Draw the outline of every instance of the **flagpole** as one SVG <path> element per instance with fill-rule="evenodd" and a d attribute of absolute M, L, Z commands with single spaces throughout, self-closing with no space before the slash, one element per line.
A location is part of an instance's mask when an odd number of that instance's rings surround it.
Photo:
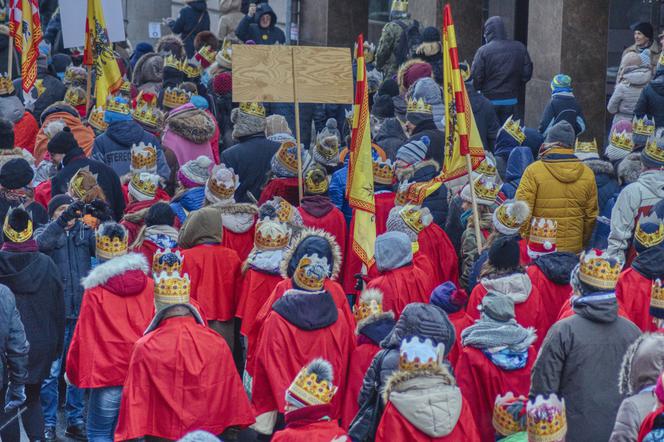
<path fill-rule="evenodd" d="M 291 48 L 292 64 L 292 68 L 293 76 L 292 74 L 294 100 L 295 116 L 296 139 L 297 149 L 298 175 L 298 189 L 299 201 L 301 202 L 303 195 L 303 181 L 302 158 L 301 136 L 300 131 L 299 102 L 295 77 L 295 52 Z"/>
<path fill-rule="evenodd" d="M 482 251 L 482 237 L 480 225 L 480 221 L 474 186 L 472 178 L 472 165 L 471 158 L 470 154 L 466 154 L 466 165 L 469 185 L 471 196 L 472 209 L 473 213 L 474 228 L 477 240 L 476 241 L 478 252 L 480 255 Z"/>
<path fill-rule="evenodd" d="M 89 113 L 91 101 L 91 92 L 92 74 L 91 67 L 92 66 L 88 65 L 86 66 L 87 70 L 86 92 L 86 115 L 90 114 Z"/>
<path fill-rule="evenodd" d="M 13 65 L 14 41 L 14 37 L 10 35 L 9 37 L 8 54 L 8 72 L 7 74 L 10 82 L 13 78 Z"/>

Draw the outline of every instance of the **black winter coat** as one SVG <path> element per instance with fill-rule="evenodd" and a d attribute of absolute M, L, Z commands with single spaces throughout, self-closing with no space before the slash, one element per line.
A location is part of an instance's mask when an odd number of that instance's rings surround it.
<path fill-rule="evenodd" d="M 16 301 L 14 295 L 8 287 L 0 284 L 0 379 L 3 385 L 12 382 L 18 384 L 25 384 L 28 376 L 28 358 L 29 346 L 20 314 L 16 306 Z"/>
<path fill-rule="evenodd" d="M 210 17 L 207 8 L 207 4 L 205 0 L 197 0 L 187 3 L 180 11 L 178 18 L 173 22 L 168 25 L 174 34 L 179 34 L 183 41 L 188 59 L 195 55 L 194 40 L 197 34 L 201 32 L 210 30 Z"/>
<path fill-rule="evenodd" d="M 34 103 L 33 110 L 30 111 L 37 121 L 40 121 L 41 113 L 48 107 L 56 102 L 64 100 L 66 88 L 60 79 L 56 77 L 54 73 L 48 69 L 38 68 L 37 81 L 41 80 L 43 90 L 37 97 L 37 88 L 33 88 L 32 95 L 36 100 Z M 23 102 L 25 102 L 21 85 L 22 80 L 20 77 L 15 79 L 13 83 L 19 98 Z"/>
<path fill-rule="evenodd" d="M 53 221 L 46 226 L 35 231 L 35 238 L 41 252 L 49 256 L 59 269 L 64 291 L 65 314 L 67 319 L 78 319 L 84 290 L 80 281 L 91 271 L 91 260 L 95 255 L 96 244 L 95 237 L 95 232 L 78 220 L 69 232 L 63 228 L 58 221 Z"/>
<path fill-rule="evenodd" d="M 507 39 L 504 24 L 501 18 L 496 16 L 488 19 L 485 25 L 484 35 L 487 43 L 478 49 L 473 60 L 471 72 L 475 87 L 479 91 L 490 100 L 518 98 L 522 85 L 530 80 L 533 70 L 533 65 L 526 48 L 521 42 Z"/>
<path fill-rule="evenodd" d="M 664 126 L 664 73 L 657 75 L 642 91 L 634 111 L 635 115 L 640 118 L 646 115 L 653 117 L 655 121 L 655 124 L 658 128 Z"/>
<path fill-rule="evenodd" d="M 260 3 L 257 7 L 254 17 L 245 16 L 240 22 L 235 32 L 237 37 L 244 42 L 248 40 L 253 40 L 256 44 L 261 45 L 285 44 L 286 41 L 284 32 L 276 26 L 277 18 L 271 7 L 266 3 Z M 269 14 L 272 18 L 269 28 L 261 28 L 259 24 L 261 16 Z"/>
<path fill-rule="evenodd" d="M 465 83 L 478 131 L 484 147 L 484 149 L 492 152 L 500 126 L 493 104 L 483 95 L 474 88 L 471 81 Z"/>
<path fill-rule="evenodd" d="M 235 198 L 237 202 L 252 202 L 246 193 L 249 192 L 258 200 L 260 196 L 261 189 L 271 168 L 271 160 L 281 144 L 268 140 L 263 133 L 240 137 L 239 143 L 225 150 L 221 154 L 221 162 L 228 167 L 232 168 L 239 177 L 240 185 L 235 193 Z"/>
<path fill-rule="evenodd" d="M 577 136 L 584 131 L 587 125 L 581 108 L 576 99 L 571 93 L 560 93 L 553 94 L 542 115 L 539 127 L 539 132 L 544 135 L 549 128 L 560 121 L 565 120 L 573 127 Z"/>
<path fill-rule="evenodd" d="M 374 142 L 383 149 L 387 156 L 391 161 L 395 161 L 396 157 L 396 153 L 399 148 L 407 142 L 407 137 L 401 126 L 401 123 L 395 118 L 386 118 L 383 122 L 374 138 Z"/>
<path fill-rule="evenodd" d="M 28 375 L 26 383 L 31 384 L 40 383 L 49 376 L 52 362 L 62 355 L 65 323 L 63 289 L 58 268 L 48 256 L 38 252 L 31 252 L 19 253 L 0 251 L 0 284 L 4 284 L 14 293 L 18 310 L 25 328 L 25 332 L 30 345 L 28 367 Z"/>
<path fill-rule="evenodd" d="M 124 214 L 125 203 L 119 178 L 112 168 L 101 162 L 87 158 L 81 149 L 77 148 L 67 154 L 63 160 L 63 166 L 51 180 L 52 196 L 62 194 L 67 192 L 68 185 L 70 180 L 78 170 L 85 167 L 89 167 L 90 172 L 97 175 L 97 180 L 105 195 L 108 203 L 114 214 L 116 220 L 120 220 Z"/>
<path fill-rule="evenodd" d="M 415 126 L 408 142 L 419 140 L 424 136 L 430 137 L 430 145 L 425 158 L 435 160 L 439 165 L 443 165 L 444 155 L 444 143 L 445 141 L 443 132 L 437 128 L 433 120 L 426 120 Z"/>

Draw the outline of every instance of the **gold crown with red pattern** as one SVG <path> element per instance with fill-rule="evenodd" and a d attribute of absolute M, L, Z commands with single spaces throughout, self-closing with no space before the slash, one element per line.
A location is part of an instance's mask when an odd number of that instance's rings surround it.
<path fill-rule="evenodd" d="M 196 60 L 198 60 L 204 68 L 209 67 L 215 60 L 217 52 L 212 49 L 210 45 L 204 45 L 197 53 L 195 56 Z"/>
<path fill-rule="evenodd" d="M 293 281 L 297 286 L 306 291 L 317 292 L 323 289 L 325 280 L 329 275 L 330 267 L 326 257 L 321 258 L 316 254 L 311 255 L 306 255 L 301 258 L 293 275 Z"/>
<path fill-rule="evenodd" d="M 129 184 L 130 188 L 132 188 L 140 194 L 144 196 L 149 199 L 153 199 L 156 194 L 157 190 L 159 186 L 159 176 L 151 173 L 142 172 L 133 174 Z"/>
<path fill-rule="evenodd" d="M 619 261 L 609 258 L 602 250 L 593 249 L 589 251 L 582 253 L 580 258 L 579 279 L 583 282 L 593 287 L 603 289 L 614 289 L 622 269 L 622 265 Z"/>
<path fill-rule="evenodd" d="M 65 71 L 64 78 L 64 82 L 65 86 L 76 85 L 74 86 L 85 87 L 87 83 L 87 74 L 85 68 L 79 66 L 69 65 Z"/>
<path fill-rule="evenodd" d="M 9 218 L 11 213 L 14 209 L 10 209 L 7 214 L 4 221 L 3 228 L 3 233 L 7 239 L 14 243 L 23 243 L 27 241 L 32 237 L 33 233 L 33 223 L 31 219 L 28 220 L 26 227 L 23 231 L 18 231 L 11 227 L 9 223 Z"/>
<path fill-rule="evenodd" d="M 417 100 L 410 98 L 407 103 L 407 113 L 417 113 L 432 114 L 433 112 L 432 105 L 428 104 L 421 98 Z"/>
<path fill-rule="evenodd" d="M 505 122 L 502 127 L 502 131 L 503 130 L 513 138 L 516 140 L 519 145 L 522 145 L 526 138 L 526 137 L 520 124 L 520 120 L 514 120 L 512 115 Z"/>
<path fill-rule="evenodd" d="M 275 154 L 279 162 L 283 164 L 286 169 L 292 172 L 298 172 L 298 166 L 297 147 L 296 143 L 290 140 L 285 140 L 281 145 L 276 154 Z"/>
<path fill-rule="evenodd" d="M 618 148 L 628 151 L 632 150 L 634 146 L 632 138 L 632 134 L 626 131 L 617 132 L 612 130 L 610 137 L 610 144 Z"/>
<path fill-rule="evenodd" d="M 655 279 L 652 284 L 651 292 L 650 305 L 651 308 L 664 309 L 664 287 L 662 287 L 662 281 L 659 279 Z"/>
<path fill-rule="evenodd" d="M 433 222 L 433 218 L 428 208 L 409 204 L 407 204 L 399 210 L 399 215 L 407 226 L 414 232 L 418 234 Z"/>
<path fill-rule="evenodd" d="M 598 154 L 598 147 L 596 139 L 594 139 L 591 141 L 582 141 L 577 138 L 575 145 L 575 153 L 590 154 Z"/>
<path fill-rule="evenodd" d="M 254 239 L 255 246 L 261 250 L 276 250 L 283 249 L 288 246 L 292 235 L 291 229 L 285 224 L 268 218 L 257 221 Z"/>
<path fill-rule="evenodd" d="M 164 114 L 157 106 L 157 98 L 154 94 L 141 91 L 136 99 L 136 106 L 132 113 L 133 119 L 149 128 L 157 130 L 162 127 L 164 120 Z"/>
<path fill-rule="evenodd" d="M 152 272 L 157 275 L 163 273 L 171 275 L 174 274 L 178 274 L 182 271 L 183 261 L 183 257 L 180 251 L 173 251 L 169 248 L 164 249 L 158 249 L 153 256 L 152 267 Z"/>
<path fill-rule="evenodd" d="M 120 96 L 116 96 L 110 95 L 107 100 L 106 107 L 106 111 L 113 112 L 124 115 L 131 115 L 131 109 L 128 100 Z"/>
<path fill-rule="evenodd" d="M 132 87 L 131 82 L 125 78 L 124 78 L 118 90 L 121 94 L 130 95 L 131 95 Z"/>
<path fill-rule="evenodd" d="M 220 66 L 230 69 L 232 65 L 232 41 L 228 39 L 224 39 L 223 43 L 221 48 L 217 54 L 215 60 Z"/>
<path fill-rule="evenodd" d="M 187 103 L 191 100 L 191 93 L 182 88 L 178 86 L 173 87 L 168 87 L 164 90 L 163 101 L 163 107 L 167 109 L 174 109 Z"/>
<path fill-rule="evenodd" d="M 107 129 L 108 125 L 104 120 L 104 114 L 105 112 L 103 107 L 99 106 L 97 107 L 93 107 L 90 112 L 88 116 L 88 124 L 99 132 L 103 132 Z"/>
<path fill-rule="evenodd" d="M 537 442 L 555 442 L 564 440 L 567 431 L 566 412 L 564 399 L 560 400 L 555 394 L 551 394 L 546 400 L 539 394 L 535 400 L 530 400 L 527 405 L 527 423 L 528 441 Z"/>
<path fill-rule="evenodd" d="M 504 395 L 499 395 L 495 400 L 492 419 L 492 423 L 495 431 L 502 436 L 507 436 L 527 430 L 527 415 L 526 410 L 528 399 L 524 396 L 515 397 L 511 391 Z"/>
<path fill-rule="evenodd" d="M 74 107 L 78 107 L 86 104 L 86 92 L 81 88 L 76 86 L 72 86 L 67 89 L 65 94 L 64 101 Z"/>
<path fill-rule="evenodd" d="M 150 143 L 146 144 L 142 141 L 138 144 L 131 145 L 131 161 L 130 168 L 132 172 L 139 172 L 144 171 L 146 172 L 155 173 L 157 166 L 157 149 Z"/>
<path fill-rule="evenodd" d="M 170 68 L 178 70 L 183 72 L 183 67 L 186 63 L 186 61 L 185 60 L 181 60 L 174 56 L 174 55 L 171 54 L 164 58 L 164 68 Z"/>
<path fill-rule="evenodd" d="M 115 223 L 105 223 L 98 228 L 96 234 L 96 257 L 108 260 L 116 257 L 125 255 L 128 250 L 128 235 L 124 227 Z M 106 233 L 109 226 L 120 226 L 124 232 L 122 239 L 114 234 L 113 238 Z"/>
<path fill-rule="evenodd" d="M 376 316 L 383 313 L 382 301 L 383 299 L 383 293 L 377 289 L 366 289 L 361 292 L 359 302 L 353 308 L 354 317 L 357 323 L 372 316 Z"/>
<path fill-rule="evenodd" d="M 654 119 L 649 118 L 646 114 L 641 118 L 634 116 L 632 123 L 632 128 L 633 134 L 641 135 L 646 136 L 650 136 L 654 134 L 656 126 Z"/>
<path fill-rule="evenodd" d="M 10 79 L 6 73 L 4 73 L 0 75 L 0 96 L 14 95 L 15 89 L 12 80 Z"/>
<path fill-rule="evenodd" d="M 435 345 L 433 341 L 429 338 L 423 339 L 417 336 L 412 336 L 401 341 L 400 351 L 399 370 L 407 371 L 433 370 L 441 366 L 442 361 L 444 354 L 444 344 L 439 344 Z"/>
<path fill-rule="evenodd" d="M 542 244 L 548 242 L 552 244 L 556 244 L 557 234 L 557 221 L 543 218 L 532 217 L 529 239 L 530 241 Z"/>
<path fill-rule="evenodd" d="M 286 392 L 286 402 L 298 408 L 316 405 L 329 404 L 339 388 L 332 384 L 332 367 L 330 363 L 323 359 L 315 359 L 306 366 L 302 368 Z"/>
<path fill-rule="evenodd" d="M 661 163 L 664 163 L 664 148 L 660 147 L 657 142 L 658 138 L 654 135 L 649 138 L 647 142 L 643 153 L 647 157 L 651 158 Z"/>
<path fill-rule="evenodd" d="M 387 185 L 393 185 L 395 178 L 393 164 L 389 159 L 385 161 L 379 159 L 374 161 L 373 162 L 373 175 L 374 183 L 378 184 Z"/>
<path fill-rule="evenodd" d="M 232 198 L 239 185 L 239 176 L 235 174 L 232 168 L 227 168 L 223 163 L 213 167 L 207 182 L 206 185 L 210 192 L 219 199 L 224 200 Z"/>
<path fill-rule="evenodd" d="M 304 181 L 304 188 L 308 195 L 318 195 L 327 194 L 329 187 L 329 181 L 325 170 L 322 166 L 316 165 L 305 172 Z"/>
<path fill-rule="evenodd" d="M 494 160 L 488 157 L 486 157 L 478 166 L 473 172 L 478 175 L 483 175 L 487 177 L 495 177 L 497 174 L 497 169 Z"/>
<path fill-rule="evenodd" d="M 266 114 L 266 110 L 264 106 L 260 103 L 253 102 L 249 103 L 243 102 L 245 103 L 240 103 L 239 108 L 242 113 L 256 117 L 265 118 Z"/>
<path fill-rule="evenodd" d="M 634 233 L 634 240 L 642 246 L 646 248 L 651 248 L 664 242 L 664 223 L 655 216 L 653 215 L 639 217 Z M 656 224 L 658 226 L 657 230 L 649 233 L 643 230 L 642 225 L 648 223 Z"/>
<path fill-rule="evenodd" d="M 189 303 L 190 297 L 190 290 L 191 282 L 188 274 L 181 275 L 178 273 L 169 274 L 164 271 L 154 277 L 154 296 L 155 302 L 166 305 L 184 304 Z"/>

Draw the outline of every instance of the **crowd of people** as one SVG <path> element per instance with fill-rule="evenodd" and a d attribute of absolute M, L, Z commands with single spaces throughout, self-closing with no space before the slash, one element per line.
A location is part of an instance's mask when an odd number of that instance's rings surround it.
<path fill-rule="evenodd" d="M 0 260 L 0 347 L 2 375 L 0 434 L 3 440 L 57 441 L 59 416 L 67 438 L 85 441 L 163 440 L 384 441 L 644 441 L 664 441 L 664 87 L 664 59 L 648 22 L 634 27 L 635 44 L 625 50 L 608 111 L 615 115 L 605 148 L 584 136 L 588 124 L 574 95 L 571 76 L 560 73 L 551 80 L 551 99 L 536 129 L 521 125 L 519 94 L 534 69 L 524 45 L 508 39 L 501 17 L 491 17 L 484 26 L 485 43 L 461 70 L 486 153 L 483 162 L 463 181 L 440 183 L 446 139 L 441 34 L 410 19 L 406 1 L 396 0 L 378 43 L 364 45 L 370 101 L 376 236 L 373 265 L 366 269 L 353 247 L 354 213 L 346 198 L 353 114 L 351 106 L 303 104 L 300 111 L 302 196 L 293 104 L 232 103 L 232 44 L 283 44 L 286 40 L 268 3 L 222 0 L 218 31 L 213 34 L 205 0 L 187 0 L 178 17 L 167 21 L 173 32 L 152 44 L 115 44 L 116 58 L 125 80 L 103 106 L 86 106 L 87 77 L 80 51 L 62 48 L 58 8 L 44 14 L 45 42 L 40 48 L 38 79 L 30 94 L 21 92 L 21 79 L 0 75 L 0 217 L 3 221 Z"/>

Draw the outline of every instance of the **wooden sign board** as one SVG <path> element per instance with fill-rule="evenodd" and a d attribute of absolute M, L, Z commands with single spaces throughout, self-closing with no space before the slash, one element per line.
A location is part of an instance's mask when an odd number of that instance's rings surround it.
<path fill-rule="evenodd" d="M 339 48 L 268 45 L 234 45 L 232 54 L 233 74 L 233 102 L 264 102 L 352 104 L 354 96 L 351 53 L 349 49 Z M 293 78 L 297 84 L 293 88 Z"/>

